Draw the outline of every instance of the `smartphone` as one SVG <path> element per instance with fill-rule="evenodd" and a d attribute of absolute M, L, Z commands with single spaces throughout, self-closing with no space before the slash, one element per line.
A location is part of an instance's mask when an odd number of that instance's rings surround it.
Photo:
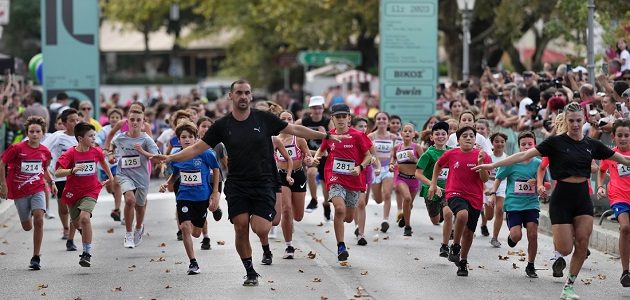
<path fill-rule="evenodd" d="M 619 113 L 620 111 L 621 113 L 622 109 L 621 103 L 617 102 L 616 105 L 616 109 Z"/>
<path fill-rule="evenodd" d="M 573 69 L 572 65 L 571 64 L 567 64 L 567 72 L 571 72 Z"/>
<path fill-rule="evenodd" d="M 603 63 L 602 66 L 602 72 L 603 74 L 608 76 L 609 75 L 608 71 L 609 73 L 608 69 L 608 65 L 607 63 Z"/>

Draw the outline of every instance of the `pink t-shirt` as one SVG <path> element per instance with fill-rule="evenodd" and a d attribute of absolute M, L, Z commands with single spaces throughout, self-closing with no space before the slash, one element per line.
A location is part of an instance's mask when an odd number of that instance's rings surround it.
<path fill-rule="evenodd" d="M 335 142 L 324 139 L 320 147 L 320 153 L 329 149 L 329 154 L 326 163 L 324 171 L 327 186 L 334 184 L 338 184 L 349 190 L 356 191 L 365 191 L 366 180 L 364 172 L 360 172 L 358 177 L 350 174 L 353 168 L 359 165 L 364 160 L 364 154 L 372 147 L 372 141 L 368 138 L 366 134 L 353 128 L 349 128 L 349 130 L 346 134 L 351 136 L 351 138 L 342 140 L 341 142 Z M 335 135 L 336 128 L 329 132 Z"/>
<path fill-rule="evenodd" d="M 72 205 L 81 198 L 86 197 L 97 199 L 100 193 L 102 186 L 97 176 L 97 164 L 104 160 L 104 156 L 102 150 L 97 147 L 90 147 L 89 151 L 81 152 L 77 151 L 76 146 L 69 149 L 61 155 L 57 162 L 56 169 L 60 168 L 69 169 L 81 164 L 85 166 L 84 170 L 68 176 L 67 181 L 62 196 L 62 204 Z"/>
<path fill-rule="evenodd" d="M 610 160 L 603 160 L 600 166 L 600 170 L 605 171 L 609 170 L 610 178 L 607 189 L 610 205 L 618 203 L 626 203 L 630 204 L 630 167 L 622 164 L 618 164 L 616 161 Z M 630 155 L 630 151 L 622 152 L 616 147 L 612 150 L 623 155 Z"/>
<path fill-rule="evenodd" d="M 472 167 L 477 166 L 477 158 L 481 149 L 473 149 L 468 152 L 464 152 L 459 148 L 455 148 L 447 151 L 438 159 L 437 164 L 442 167 L 448 166 L 449 170 L 445 188 L 446 192 L 446 200 L 455 197 L 460 197 L 469 202 L 474 209 L 481 210 L 483 203 L 483 197 L 484 183 L 480 178 L 478 172 L 471 170 Z M 491 157 L 485 152 L 483 162 L 486 164 L 492 163 Z"/>

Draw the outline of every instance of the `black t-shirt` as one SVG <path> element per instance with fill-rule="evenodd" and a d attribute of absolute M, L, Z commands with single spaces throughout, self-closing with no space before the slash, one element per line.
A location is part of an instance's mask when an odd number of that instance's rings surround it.
<path fill-rule="evenodd" d="M 302 125 L 316 131 L 319 131 L 319 126 L 323 127 L 327 132 L 330 121 L 330 119 L 323 116 L 321 120 L 316 122 L 311 119 L 310 115 L 306 115 L 302 120 Z M 307 140 L 307 144 L 309 149 L 312 150 L 318 150 L 323 140 L 319 139 L 310 139 L 312 140 Z"/>
<path fill-rule="evenodd" d="M 552 179 L 559 180 L 572 176 L 576 176 L 590 178 L 591 172 L 591 163 L 593 159 L 600 160 L 607 159 L 614 155 L 614 152 L 599 141 L 586 137 L 580 141 L 576 141 L 565 134 L 548 138 L 535 147 L 543 156 L 549 157 L 549 167 Z"/>
<path fill-rule="evenodd" d="M 228 153 L 228 172 L 227 180 L 231 180 L 261 185 L 271 184 L 269 186 L 276 186 L 277 169 L 273 155 L 273 145 L 271 137 L 279 134 L 288 124 L 271 113 L 252 109 L 248 118 L 243 121 L 236 120 L 231 113 L 216 121 L 208 130 L 203 138 L 204 142 L 213 148 L 222 141 Z"/>

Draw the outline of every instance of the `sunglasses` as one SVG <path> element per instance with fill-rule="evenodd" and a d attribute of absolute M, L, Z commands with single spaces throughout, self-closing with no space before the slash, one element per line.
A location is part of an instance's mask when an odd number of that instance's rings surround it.
<path fill-rule="evenodd" d="M 630 77 L 622 77 L 622 81 L 623 80 L 627 81 L 630 80 Z"/>
<path fill-rule="evenodd" d="M 84 108 L 80 108 L 80 110 L 85 111 L 90 111 L 93 109 L 90 107 L 82 107 Z"/>
<path fill-rule="evenodd" d="M 349 115 L 347 114 L 338 114 L 333 116 L 336 118 L 345 118 Z"/>

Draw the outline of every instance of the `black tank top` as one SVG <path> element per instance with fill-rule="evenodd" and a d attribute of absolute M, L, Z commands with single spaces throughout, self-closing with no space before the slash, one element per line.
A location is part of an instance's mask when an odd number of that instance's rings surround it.
<path fill-rule="evenodd" d="M 323 127 L 327 132 L 328 130 L 328 126 L 330 122 L 330 119 L 324 116 L 323 115 L 320 121 L 316 122 L 311 119 L 310 115 L 306 116 L 302 119 L 302 125 L 316 131 L 319 131 L 319 126 Z M 311 150 L 315 150 L 319 149 L 320 146 L 322 141 L 321 139 L 314 139 L 312 140 L 307 140 L 308 148 Z"/>

